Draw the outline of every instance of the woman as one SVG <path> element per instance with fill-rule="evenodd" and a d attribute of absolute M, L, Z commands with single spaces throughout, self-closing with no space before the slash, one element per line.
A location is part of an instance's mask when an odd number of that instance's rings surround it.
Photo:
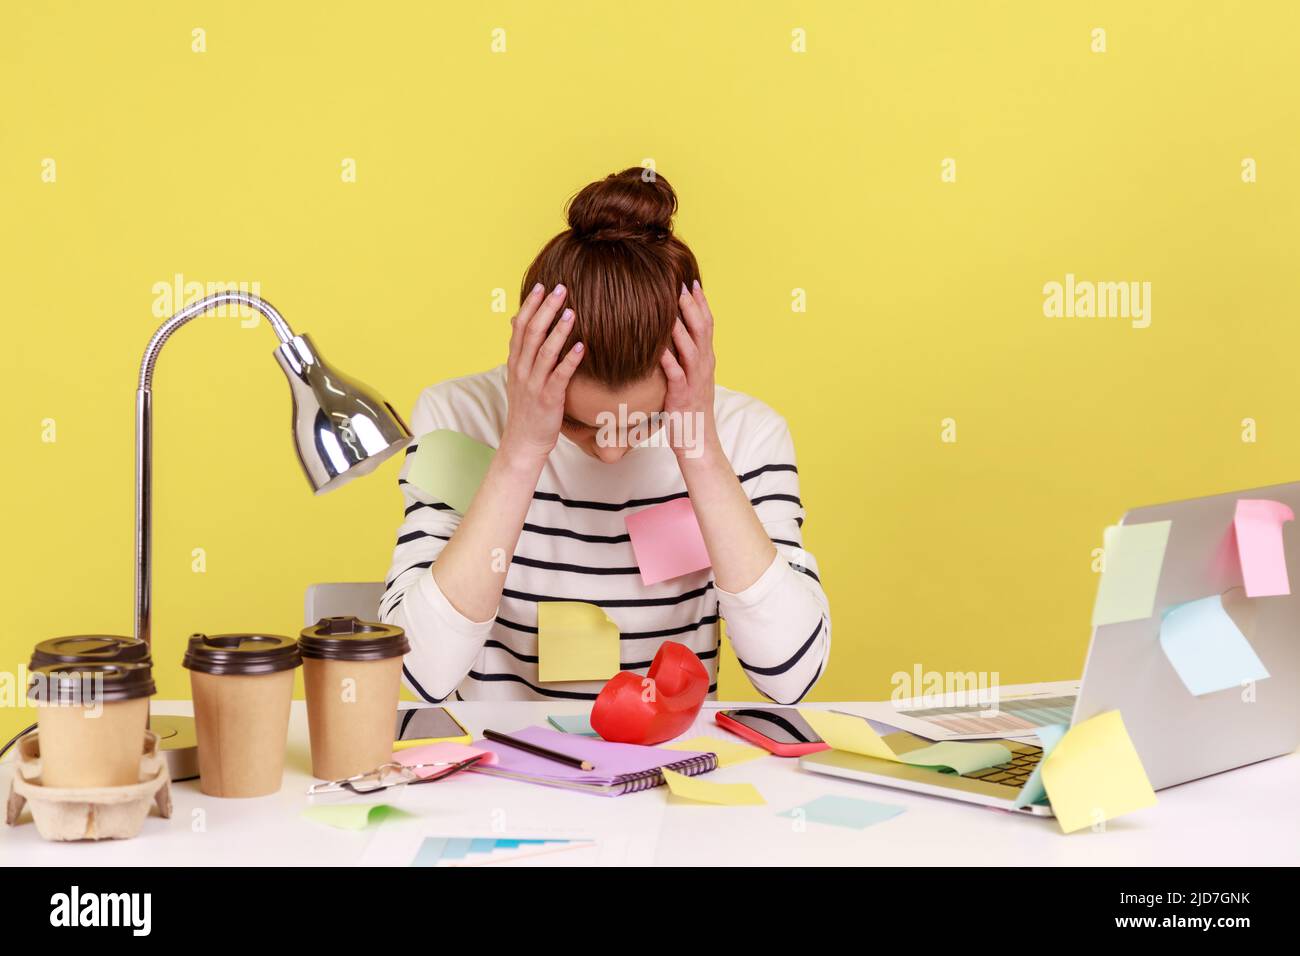
<path fill-rule="evenodd" d="M 793 704 L 806 694 L 824 670 L 830 644 L 828 604 L 811 556 L 801 548 L 802 509 L 791 437 L 783 418 L 753 398 L 715 385 L 711 316 L 694 255 L 671 231 L 677 196 L 665 180 L 634 167 L 587 186 L 569 203 L 568 228 L 545 245 L 526 273 L 504 367 L 432 386 L 420 396 L 411 420 L 417 437 L 439 428 L 461 432 L 498 450 L 464 517 L 411 484 L 399 478 L 406 504 L 380 617 L 405 629 L 412 644 L 404 676 L 422 699 L 595 699 L 601 682 L 542 683 L 538 678 L 537 627 L 539 601 L 580 601 L 601 606 L 620 629 L 621 669 L 644 672 L 665 639 L 687 644 L 705 664 L 716 694 L 720 618 L 752 685 L 773 701 Z M 712 567 L 656 584 L 643 585 L 625 522 L 629 513 L 689 494 Z"/>

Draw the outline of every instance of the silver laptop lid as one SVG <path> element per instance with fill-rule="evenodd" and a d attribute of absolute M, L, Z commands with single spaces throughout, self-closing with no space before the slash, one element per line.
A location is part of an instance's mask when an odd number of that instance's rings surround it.
<path fill-rule="evenodd" d="M 1283 502 L 1300 516 L 1300 482 L 1134 509 L 1121 522 L 1127 525 L 1167 520 L 1172 521 L 1152 618 L 1095 627 L 1072 723 L 1118 708 L 1154 788 L 1162 788 L 1295 750 L 1300 735 L 1300 528 L 1292 521 L 1283 526 L 1284 548 L 1292 585 L 1291 595 L 1245 599 L 1232 522 L 1238 498 L 1267 499 Z M 1244 633 L 1271 676 L 1247 688 L 1232 688 L 1196 697 L 1187 690 L 1158 643 L 1161 615 L 1168 607 L 1215 594 L 1224 595 L 1224 606 Z"/>

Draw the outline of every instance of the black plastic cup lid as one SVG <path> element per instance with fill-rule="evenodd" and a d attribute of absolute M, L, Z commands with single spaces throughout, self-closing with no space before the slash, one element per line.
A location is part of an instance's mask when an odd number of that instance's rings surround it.
<path fill-rule="evenodd" d="M 150 697 L 157 691 L 150 666 L 146 663 L 130 662 L 100 661 L 96 662 L 58 663 L 48 664 L 32 669 L 28 690 L 29 699 L 46 704 L 73 706 L 78 705 L 87 706 Z"/>
<path fill-rule="evenodd" d="M 263 675 L 289 670 L 300 666 L 301 656 L 297 641 L 285 636 L 249 633 L 211 635 L 197 634 L 191 635 L 183 660 L 183 666 L 191 670 L 214 675 Z"/>
<path fill-rule="evenodd" d="M 146 642 L 127 636 L 87 634 L 56 637 L 38 643 L 33 650 L 29 668 L 34 669 L 48 664 L 116 661 L 149 663 L 151 650 Z"/>
<path fill-rule="evenodd" d="M 299 642 L 303 658 L 315 659 L 357 661 L 378 660 L 404 656 L 410 649 L 409 642 L 402 628 L 380 623 L 364 622 L 353 616 L 323 617 L 317 624 L 303 629 Z"/>

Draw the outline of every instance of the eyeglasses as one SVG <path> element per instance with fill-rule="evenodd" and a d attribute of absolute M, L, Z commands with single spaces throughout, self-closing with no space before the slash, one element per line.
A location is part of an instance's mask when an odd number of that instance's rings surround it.
<path fill-rule="evenodd" d="M 307 790 L 308 796 L 345 791 L 357 794 L 368 794 L 403 785 L 429 783 L 444 779 L 472 766 L 481 760 L 485 755 L 477 754 L 464 760 L 409 764 L 394 762 L 386 763 L 371 771 L 338 780 L 315 784 Z M 434 771 L 428 774 L 422 771 Z"/>

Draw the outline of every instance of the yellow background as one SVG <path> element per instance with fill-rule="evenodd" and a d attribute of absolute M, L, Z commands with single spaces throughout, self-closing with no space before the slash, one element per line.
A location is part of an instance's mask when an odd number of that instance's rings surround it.
<path fill-rule="evenodd" d="M 1131 506 L 1297 478 L 1295 261 L 1300 183 L 1296 5 L 1288 3 L 377 3 L 8 3 L 0 16 L 0 262 L 5 294 L 0 376 L 5 392 L 2 668 L 12 671 L 45 636 L 131 628 L 133 388 L 160 281 L 251 282 L 327 355 L 408 411 L 422 386 L 498 363 L 507 338 L 506 316 L 490 311 L 494 288 L 515 291 L 529 258 L 560 226 L 563 200 L 587 181 L 651 157 L 681 194 L 680 233 L 697 252 L 717 318 L 721 382 L 760 396 L 789 418 L 798 446 L 809 546 L 818 556 L 835 615 L 832 665 L 813 695 L 821 699 L 886 697 L 895 670 L 997 670 L 1003 682 L 1076 677 L 1085 651 L 1101 529 Z M 309 494 L 288 441 L 289 400 L 268 329 L 207 316 L 170 343 L 157 374 L 156 640 L 161 697 L 189 695 L 179 662 L 183 637 L 195 629 L 297 631 L 309 582 L 381 578 L 401 515 L 395 467 L 317 500 Z M 1153 324 L 1043 317 L 1042 286 L 1070 272 L 1082 279 L 1152 282 Z M 1258 183 L 1241 182 L 1242 158 L 1258 160 Z M 721 694 L 748 690 L 729 665 Z M 957 159 L 957 183 L 940 182 L 943 158 Z M 341 182 L 341 161 L 356 158 L 358 182 Z M 945 417 L 957 420 L 958 442 L 939 441 Z M 791 312 L 793 288 L 807 289 L 807 313 Z M 1258 421 L 1258 442 L 1240 440 L 1244 417 Z M 807 53 L 791 52 L 792 29 L 807 30 Z M 1091 53 L 1093 27 L 1106 29 L 1107 52 Z M 192 549 L 206 549 L 207 573 L 191 572 Z M 506 53 L 490 52 L 495 27 L 506 29 Z M 41 182 L 43 159 L 57 161 L 57 182 Z M 207 52 L 191 52 L 193 29 L 206 30 Z M 57 442 L 42 442 L 43 419 L 56 421 Z"/>

